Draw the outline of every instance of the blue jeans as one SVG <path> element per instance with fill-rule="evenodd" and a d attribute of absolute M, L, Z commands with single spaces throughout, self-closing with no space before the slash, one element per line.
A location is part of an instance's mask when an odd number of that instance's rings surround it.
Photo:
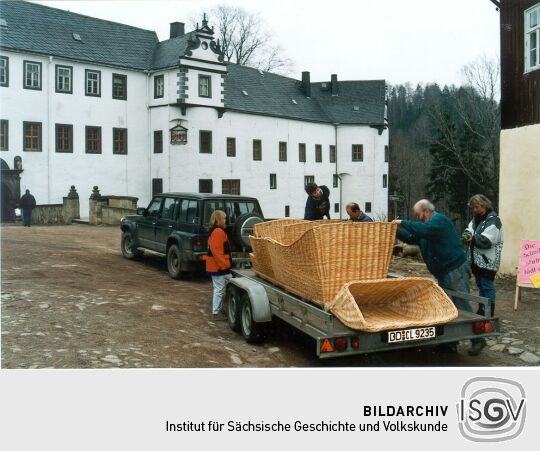
<path fill-rule="evenodd" d="M 217 314 L 221 313 L 222 309 L 222 303 L 225 291 L 225 280 L 232 276 L 228 274 L 226 275 L 211 275 L 213 286 L 213 301 L 212 310 L 213 314 Z"/>
<path fill-rule="evenodd" d="M 23 225 L 26 226 L 30 226 L 31 224 L 32 213 L 32 209 L 30 208 L 22 208 L 23 220 Z"/>
<path fill-rule="evenodd" d="M 496 294 L 494 285 L 494 281 L 488 279 L 479 275 L 475 276 L 476 284 L 479 290 L 479 294 L 481 297 L 485 297 L 489 299 L 489 304 L 492 305 L 495 303 Z"/>
<path fill-rule="evenodd" d="M 438 283 L 442 288 L 469 293 L 470 291 L 469 283 L 470 273 L 470 268 L 467 262 L 440 278 L 438 278 Z M 457 309 L 472 312 L 472 308 L 469 301 L 453 296 L 452 299 Z"/>

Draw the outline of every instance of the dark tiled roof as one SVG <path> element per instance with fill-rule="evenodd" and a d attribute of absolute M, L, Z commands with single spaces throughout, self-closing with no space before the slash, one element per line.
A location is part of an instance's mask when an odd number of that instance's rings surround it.
<path fill-rule="evenodd" d="M 184 55 L 190 33 L 179 37 L 159 42 L 155 32 L 27 2 L 0 1 L 0 17 L 7 22 L 7 28 L 1 28 L 0 37 L 1 48 L 31 52 L 98 64 L 141 70 L 163 69 L 176 66 L 180 57 Z M 301 88 L 301 81 L 267 72 L 262 74 L 256 69 L 229 63 L 225 83 L 225 107 L 237 111 L 329 123 L 384 124 L 385 81 L 381 80 L 371 81 L 338 81 L 338 96 L 332 96 L 330 90 L 321 90 L 322 83 L 311 83 L 311 98 L 306 97 Z M 73 39 L 73 33 L 80 34 L 82 42 Z"/>
<path fill-rule="evenodd" d="M 228 72 L 225 81 L 225 107 L 247 112 L 281 116 L 321 122 L 328 122 L 329 118 L 321 108 L 318 102 L 305 96 L 301 91 L 300 82 L 294 79 L 266 72 L 262 74 L 256 69 L 229 63 L 227 67 Z M 242 94 L 244 90 L 248 95 Z"/>
<path fill-rule="evenodd" d="M 187 50 L 188 40 L 192 32 L 191 32 L 184 35 L 164 41 L 158 43 L 155 48 L 151 65 L 151 69 L 160 69 L 177 66 L 179 62 L 179 58 L 184 55 L 185 51 Z"/>
<path fill-rule="evenodd" d="M 385 80 L 371 80 L 369 81 L 338 81 L 338 96 L 332 96 L 330 89 L 326 90 L 321 89 L 322 83 L 311 83 L 311 95 L 317 101 L 332 120 L 334 122 L 345 124 L 349 123 L 384 124 L 385 94 Z M 327 82 L 327 86 L 330 86 L 330 82 Z"/>
<path fill-rule="evenodd" d="M 3 48 L 26 51 L 84 61 L 133 69 L 147 69 L 152 61 L 154 47 L 159 42 L 155 32 L 113 22 L 107 21 L 33 3 L 17 1 L 2 2 L 0 4 L 0 17 L 7 21 L 7 27 L 1 30 L 0 42 Z M 73 39 L 73 33 L 80 34 L 82 42 Z"/>
<path fill-rule="evenodd" d="M 266 72 L 261 75 L 258 70 L 244 66 L 228 64 L 228 73 L 225 80 L 225 107 L 251 113 L 257 113 L 315 121 L 347 124 L 375 124 L 379 125 L 384 123 L 385 94 L 385 80 L 363 81 L 338 81 L 338 96 L 332 96 L 330 90 L 322 90 L 322 83 L 311 83 L 311 98 L 306 97 L 301 88 L 301 82 L 294 79 Z M 248 95 L 244 95 L 241 91 L 246 91 Z M 328 88 L 331 82 L 327 82 Z"/>

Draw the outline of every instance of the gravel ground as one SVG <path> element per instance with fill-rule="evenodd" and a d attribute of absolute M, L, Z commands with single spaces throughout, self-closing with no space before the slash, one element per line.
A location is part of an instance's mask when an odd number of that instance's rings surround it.
<path fill-rule="evenodd" d="M 163 259 L 148 255 L 141 261 L 130 261 L 123 259 L 119 248 L 120 232 L 117 227 L 94 227 L 83 225 L 22 228 L 18 225 L 2 226 L 1 311 L 1 365 L 5 368 L 222 367 L 395 366 L 511 366 L 538 365 L 540 361 L 540 290 L 525 292 L 518 311 L 513 311 L 514 280 L 498 280 L 497 315 L 502 319 L 503 335 L 497 340 L 490 340 L 489 345 L 479 357 L 469 357 L 466 353 L 468 343 L 461 343 L 458 354 L 441 354 L 428 347 L 323 361 L 319 361 L 315 355 L 314 341 L 277 320 L 263 346 L 248 345 L 222 321 L 214 322 L 211 316 L 211 283 L 203 276 L 191 276 L 179 281 L 169 279 Z M 391 270 L 406 275 L 427 275 L 424 264 L 414 259 L 395 257 Z"/>

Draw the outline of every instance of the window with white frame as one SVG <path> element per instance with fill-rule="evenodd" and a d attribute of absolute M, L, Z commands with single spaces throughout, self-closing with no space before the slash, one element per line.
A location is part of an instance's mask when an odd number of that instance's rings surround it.
<path fill-rule="evenodd" d="M 163 98 L 164 96 L 164 75 L 156 75 L 154 78 L 154 98 Z"/>
<path fill-rule="evenodd" d="M 41 90 L 41 63 L 39 62 L 24 61 L 24 89 L 36 89 Z"/>
<path fill-rule="evenodd" d="M 72 67 L 68 66 L 56 65 L 56 92 L 61 93 L 67 93 L 72 94 Z"/>
<path fill-rule="evenodd" d="M 211 77 L 209 76 L 203 75 L 199 75 L 199 97 L 203 97 L 210 98 L 211 96 Z"/>
<path fill-rule="evenodd" d="M 525 34 L 525 72 L 540 69 L 540 3 L 525 11 L 525 28 L 524 26 Z"/>
<path fill-rule="evenodd" d="M 101 71 L 86 70 L 85 75 L 86 75 L 85 92 L 87 96 L 101 96 Z"/>

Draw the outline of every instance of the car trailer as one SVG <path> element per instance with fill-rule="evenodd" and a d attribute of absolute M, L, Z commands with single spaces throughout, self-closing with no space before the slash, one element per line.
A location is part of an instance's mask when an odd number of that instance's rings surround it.
<path fill-rule="evenodd" d="M 321 359 L 442 344 L 483 337 L 486 338 L 500 335 L 500 324 L 497 318 L 459 310 L 457 318 L 447 324 L 370 333 L 354 330 L 344 325 L 331 313 L 316 305 L 289 292 L 259 277 L 250 269 L 232 269 L 233 277 L 227 280 L 225 299 L 227 319 L 231 329 L 242 334 L 248 343 L 258 343 L 263 340 L 273 318 L 277 317 L 316 340 L 316 355 Z M 449 296 L 454 296 L 484 305 L 484 312 L 490 312 L 487 298 L 465 293 L 445 290 Z M 394 274 L 388 277 L 399 277 Z"/>

